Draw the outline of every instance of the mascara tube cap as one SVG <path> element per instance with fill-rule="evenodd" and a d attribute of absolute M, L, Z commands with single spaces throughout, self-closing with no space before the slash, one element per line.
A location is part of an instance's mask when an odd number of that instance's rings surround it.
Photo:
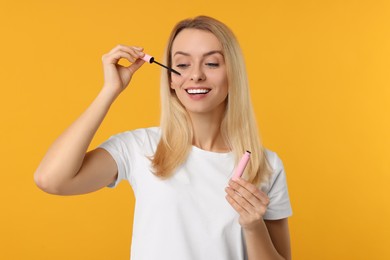
<path fill-rule="evenodd" d="M 151 56 L 145 53 L 145 54 L 141 59 L 149 63 L 152 63 L 154 61 L 154 57 Z"/>

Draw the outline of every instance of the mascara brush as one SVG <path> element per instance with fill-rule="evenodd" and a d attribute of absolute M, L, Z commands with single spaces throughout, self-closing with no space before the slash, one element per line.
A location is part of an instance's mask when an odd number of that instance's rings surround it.
<path fill-rule="evenodd" d="M 140 58 L 143 60 L 149 63 L 155 63 L 161 66 L 162 67 L 166 68 L 167 70 L 176 74 L 180 76 L 181 76 L 181 74 L 175 70 L 160 63 L 155 60 L 154 57 L 151 56 L 147 54 L 145 54 L 143 58 Z"/>

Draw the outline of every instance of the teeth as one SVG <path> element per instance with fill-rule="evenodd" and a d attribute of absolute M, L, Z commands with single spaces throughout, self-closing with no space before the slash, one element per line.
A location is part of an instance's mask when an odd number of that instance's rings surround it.
<path fill-rule="evenodd" d="M 192 94 L 204 94 L 209 92 L 211 90 L 205 89 L 187 89 L 187 91 L 186 89 L 187 93 Z"/>

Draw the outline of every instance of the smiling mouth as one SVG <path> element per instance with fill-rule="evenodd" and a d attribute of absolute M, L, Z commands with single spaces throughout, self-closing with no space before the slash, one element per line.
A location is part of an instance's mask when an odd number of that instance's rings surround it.
<path fill-rule="evenodd" d="M 210 89 L 186 89 L 186 92 L 191 95 L 202 94 L 206 94 L 210 92 Z"/>

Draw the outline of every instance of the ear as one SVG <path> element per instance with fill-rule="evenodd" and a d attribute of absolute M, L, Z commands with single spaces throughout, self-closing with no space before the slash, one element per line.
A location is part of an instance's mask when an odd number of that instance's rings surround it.
<path fill-rule="evenodd" d="M 172 81 L 170 83 L 170 87 L 171 89 L 175 89 L 175 87 Z"/>

